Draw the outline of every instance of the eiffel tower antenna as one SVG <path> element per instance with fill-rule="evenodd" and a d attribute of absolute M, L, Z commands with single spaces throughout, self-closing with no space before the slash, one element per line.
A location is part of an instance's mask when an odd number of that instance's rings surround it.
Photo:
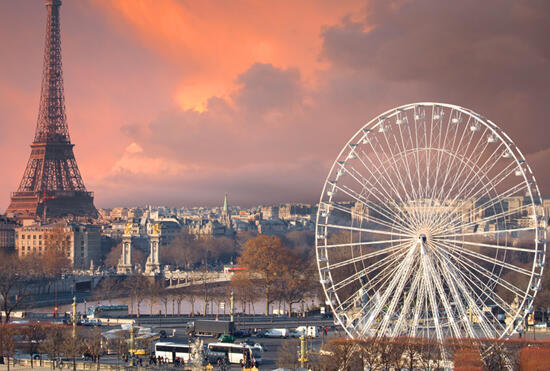
<path fill-rule="evenodd" d="M 86 190 L 74 156 L 73 145 L 70 140 L 66 118 L 62 68 L 59 9 L 61 5 L 61 0 L 48 0 L 44 2 L 47 10 L 47 22 L 43 72 L 39 111 L 34 140 L 31 146 L 31 154 L 17 192 L 12 194 L 11 202 L 6 212 L 20 218 L 54 218 L 72 215 L 82 217 L 97 217 L 97 211 L 93 204 L 93 193 Z"/>

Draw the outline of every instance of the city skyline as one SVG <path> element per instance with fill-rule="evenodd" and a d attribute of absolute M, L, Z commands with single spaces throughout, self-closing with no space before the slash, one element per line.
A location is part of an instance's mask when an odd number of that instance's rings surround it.
<path fill-rule="evenodd" d="M 398 104 L 433 98 L 470 107 L 491 118 L 512 137 L 536 173 L 543 195 L 547 195 L 550 178 L 545 169 L 550 153 L 544 133 L 544 102 L 548 100 L 549 64 L 546 42 L 548 5 L 508 3 L 495 10 L 491 5 L 465 1 L 459 5 L 425 1 L 412 4 L 374 1 L 337 3 L 323 2 L 251 4 L 247 2 L 188 4 L 180 1 L 136 2 L 120 1 L 65 2 L 61 10 L 61 31 L 68 124 L 86 186 L 95 193 L 97 207 L 131 206 L 136 204 L 197 205 L 218 205 L 227 190 L 233 204 L 247 205 L 289 202 L 317 202 L 325 175 L 345 139 L 379 112 Z M 36 123 L 45 28 L 43 1 L 0 4 L 1 27 L 6 56 L 0 64 L 0 109 L 3 113 L 1 142 L 3 159 L 0 169 L 0 208 L 4 211 L 24 169 Z"/>

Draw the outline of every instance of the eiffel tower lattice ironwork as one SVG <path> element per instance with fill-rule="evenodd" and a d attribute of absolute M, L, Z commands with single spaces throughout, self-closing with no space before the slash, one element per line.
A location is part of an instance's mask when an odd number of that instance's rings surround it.
<path fill-rule="evenodd" d="M 59 10 L 62 0 L 48 0 L 44 2 L 47 10 L 47 23 L 43 72 L 39 111 L 35 135 L 29 160 L 18 190 L 12 194 L 11 201 L 6 213 L 15 215 L 20 218 L 31 218 L 42 217 L 53 218 L 71 215 L 82 217 L 97 217 L 97 211 L 93 204 L 93 193 L 86 190 L 74 156 L 73 145 L 70 140 L 66 118 L 62 70 Z"/>

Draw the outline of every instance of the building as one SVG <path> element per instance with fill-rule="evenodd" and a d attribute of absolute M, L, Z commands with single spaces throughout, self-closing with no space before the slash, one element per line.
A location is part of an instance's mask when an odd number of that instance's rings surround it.
<path fill-rule="evenodd" d="M 262 218 L 266 220 L 277 219 L 279 218 L 279 206 L 262 206 L 261 209 L 260 207 L 261 211 Z"/>
<path fill-rule="evenodd" d="M 273 220 L 267 220 L 257 221 L 257 227 L 258 233 L 268 235 L 283 235 L 288 231 L 288 227 L 286 222 L 280 219 L 275 219 Z"/>
<path fill-rule="evenodd" d="M 15 229 L 17 226 L 16 220 L 0 215 L 0 251 L 13 251 L 15 248 Z"/>
<path fill-rule="evenodd" d="M 306 216 L 310 217 L 313 210 L 310 204 L 293 204 L 287 203 L 289 204 L 284 204 L 279 206 L 279 210 L 278 217 L 283 220 L 287 220 L 294 219 L 298 217 L 306 217 Z"/>
<path fill-rule="evenodd" d="M 19 257 L 31 255 L 44 255 L 48 249 L 56 248 L 60 248 L 70 260 L 74 269 L 88 269 L 92 261 L 97 263 L 101 258 L 101 234 L 99 226 L 90 224 L 66 223 L 62 222 L 49 224 L 35 224 L 27 225 L 15 228 L 15 248 Z"/>

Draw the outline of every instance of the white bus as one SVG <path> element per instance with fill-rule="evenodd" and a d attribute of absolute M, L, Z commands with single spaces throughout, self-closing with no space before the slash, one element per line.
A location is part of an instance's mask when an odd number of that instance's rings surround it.
<path fill-rule="evenodd" d="M 255 349 L 246 344 L 222 343 L 216 342 L 218 343 L 209 343 L 207 353 L 208 361 L 216 364 L 224 360 L 230 363 L 242 364 L 246 361 L 245 357 L 248 357 L 249 360 L 254 361 L 258 364 L 261 364 L 261 352 L 259 349 Z"/>
<path fill-rule="evenodd" d="M 190 355 L 190 348 L 189 344 L 179 344 L 172 342 L 157 342 L 155 345 L 155 358 L 161 357 L 166 361 L 164 362 L 174 363 L 177 358 L 182 362 L 189 363 Z"/>

